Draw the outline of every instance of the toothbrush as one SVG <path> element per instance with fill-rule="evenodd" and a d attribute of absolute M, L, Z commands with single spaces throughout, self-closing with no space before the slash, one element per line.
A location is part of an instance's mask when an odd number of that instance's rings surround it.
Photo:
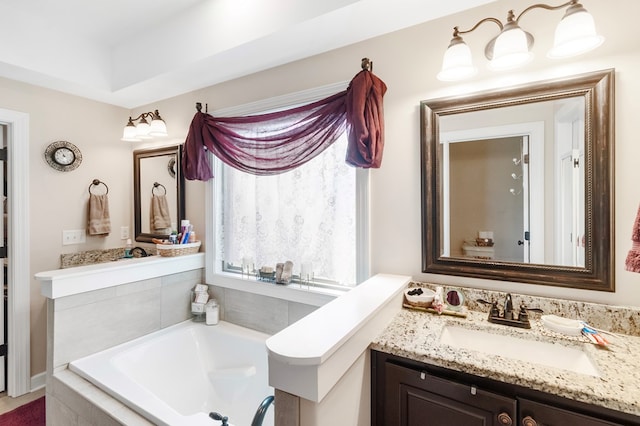
<path fill-rule="evenodd" d="M 582 334 L 589 339 L 592 343 L 597 344 L 601 346 L 606 346 L 610 343 L 603 337 L 594 329 L 583 323 Z"/>

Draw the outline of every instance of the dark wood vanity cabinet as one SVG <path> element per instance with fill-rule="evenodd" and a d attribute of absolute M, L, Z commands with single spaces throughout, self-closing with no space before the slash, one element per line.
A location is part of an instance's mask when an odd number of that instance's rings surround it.
<path fill-rule="evenodd" d="M 550 405 L 529 400 L 522 398 L 518 398 L 520 425 L 525 426 L 609 426 L 625 424 L 626 423 L 615 423 L 601 419 L 585 414 L 567 410 Z"/>
<path fill-rule="evenodd" d="M 454 425 L 477 426 L 512 425 L 517 409 L 515 400 L 479 388 L 458 383 L 437 377 L 422 371 L 415 370 L 387 362 L 384 373 L 386 380 L 384 404 L 385 420 L 382 424 L 391 425 L 421 426 L 426 425 Z M 501 423 L 496 419 L 502 419 Z"/>
<path fill-rule="evenodd" d="M 634 416 L 534 391 L 528 389 L 425 364 L 372 350 L 372 426 L 564 426 L 585 426 L 640 425 L 640 419 Z"/>

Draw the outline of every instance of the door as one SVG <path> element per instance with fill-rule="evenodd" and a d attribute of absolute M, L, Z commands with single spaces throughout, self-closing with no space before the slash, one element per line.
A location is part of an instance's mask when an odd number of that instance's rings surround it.
<path fill-rule="evenodd" d="M 516 409 L 515 399 L 479 389 L 474 386 L 459 383 L 433 376 L 425 372 L 408 368 L 387 362 L 385 366 L 385 376 L 386 380 L 385 395 L 384 421 L 380 424 L 387 426 L 495 426 L 507 424 L 515 421 Z"/>
<path fill-rule="evenodd" d="M 7 259 L 7 182 L 7 126 L 2 125 L 0 130 L 2 145 L 0 152 L 0 185 L 3 189 L 2 204 L 2 215 L 0 215 L 0 260 L 2 263 L 0 270 L 0 283 L 2 283 L 2 303 L 0 303 L 0 392 L 6 391 L 7 349 L 7 315 L 8 295 L 7 268 L 8 264 Z"/>
<path fill-rule="evenodd" d="M 544 193 L 545 175 L 544 122 L 531 122 L 512 125 L 487 127 L 441 133 L 440 140 L 443 159 L 442 184 L 442 257 L 460 256 L 460 243 L 470 238 L 475 239 L 478 230 L 488 230 L 494 233 L 494 259 L 519 262 L 544 263 L 545 235 L 545 200 Z M 486 157 L 469 149 L 481 150 L 484 143 L 492 152 Z M 467 154 L 468 162 L 463 156 L 455 159 L 457 149 Z M 478 158 L 484 158 L 480 166 L 475 165 Z M 469 176 L 466 182 L 459 179 L 464 175 Z M 461 144 L 470 146 L 470 149 L 455 146 Z M 453 167 L 465 173 L 459 176 Z M 462 196 L 456 201 L 453 192 Z M 484 169 L 472 169 L 472 167 L 484 167 Z"/>
<path fill-rule="evenodd" d="M 554 259 L 556 264 L 568 266 L 585 267 L 585 261 L 585 204 L 585 176 L 584 105 L 571 103 L 562 107 L 555 115 L 555 130 L 557 143 L 555 148 L 556 176 L 554 183 L 556 188 L 555 231 L 557 236 Z"/>
<path fill-rule="evenodd" d="M 525 399 L 519 399 L 519 412 L 521 420 L 523 426 L 623 426 L 620 424 L 603 420 L 587 415 L 532 401 Z"/>

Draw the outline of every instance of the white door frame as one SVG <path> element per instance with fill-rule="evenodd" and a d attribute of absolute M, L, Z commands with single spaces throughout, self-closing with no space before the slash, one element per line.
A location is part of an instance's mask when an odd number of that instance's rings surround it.
<path fill-rule="evenodd" d="M 8 349 L 7 394 L 12 398 L 31 392 L 30 353 L 30 299 L 31 283 L 29 241 L 29 141 L 29 114 L 0 108 L 0 123 L 8 126 L 7 150 L 8 208 L 8 285 L 9 299 L 7 308 L 8 332 L 6 338 Z"/>

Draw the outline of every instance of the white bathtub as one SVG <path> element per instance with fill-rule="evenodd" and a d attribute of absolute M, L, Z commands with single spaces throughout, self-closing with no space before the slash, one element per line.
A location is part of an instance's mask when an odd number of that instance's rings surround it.
<path fill-rule="evenodd" d="M 268 384 L 266 340 L 268 335 L 222 321 L 214 326 L 187 321 L 70 363 L 69 369 L 88 380 L 154 423 L 160 425 L 194 425 L 213 426 L 221 424 L 209 418 L 209 413 L 214 411 L 228 417 L 230 425 L 249 426 L 261 401 L 275 391 Z M 263 426 L 274 426 L 273 407 L 269 407 Z"/>

